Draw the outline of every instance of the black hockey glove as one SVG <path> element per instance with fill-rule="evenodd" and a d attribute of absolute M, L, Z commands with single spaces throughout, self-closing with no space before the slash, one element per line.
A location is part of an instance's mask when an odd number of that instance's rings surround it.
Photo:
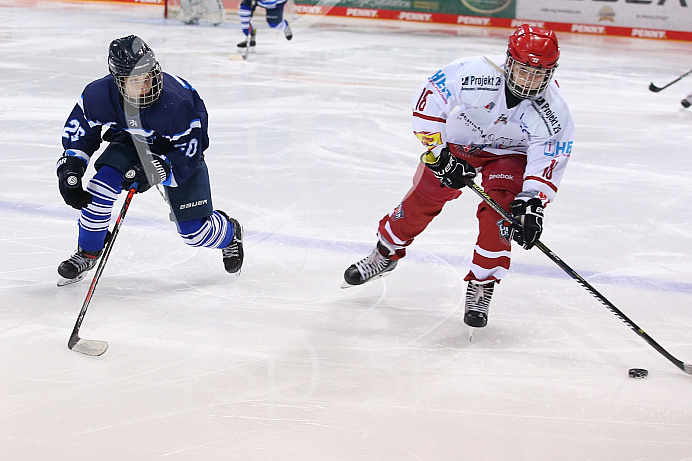
<path fill-rule="evenodd" d="M 129 190 L 136 181 L 138 184 L 137 189 L 137 193 L 144 192 L 153 186 L 161 183 L 167 179 L 171 172 L 171 168 L 165 158 L 159 155 L 152 153 L 148 153 L 150 165 L 145 169 L 140 163 L 125 173 L 124 178 L 121 184 L 122 189 Z"/>
<path fill-rule="evenodd" d="M 57 164 L 57 171 L 59 191 L 65 202 L 72 207 L 79 210 L 91 203 L 93 198 L 91 194 L 83 189 L 81 179 L 86 171 L 86 163 L 83 159 L 73 156 L 63 155 L 59 160 Z"/>
<path fill-rule="evenodd" d="M 452 155 L 446 146 L 441 152 L 439 157 L 435 158 L 432 152 L 428 151 L 421 156 L 421 160 L 432 172 L 440 182 L 442 188 L 444 186 L 455 189 L 461 189 L 466 185 L 466 181 L 472 180 L 476 177 L 476 172 L 473 166 L 472 166 L 464 160 Z"/>
<path fill-rule="evenodd" d="M 541 235 L 543 227 L 543 205 L 540 199 L 536 198 L 532 198 L 527 201 L 519 199 L 515 200 L 510 203 L 510 210 L 513 215 L 521 225 L 521 227 L 512 224 L 512 238 L 525 249 L 530 250 L 539 239 Z"/>

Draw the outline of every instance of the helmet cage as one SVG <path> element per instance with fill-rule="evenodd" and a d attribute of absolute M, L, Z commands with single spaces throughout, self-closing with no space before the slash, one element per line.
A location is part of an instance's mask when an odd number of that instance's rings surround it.
<path fill-rule="evenodd" d="M 505 77 L 509 91 L 515 96 L 519 98 L 526 99 L 534 98 L 541 94 L 547 87 L 551 80 L 557 65 L 551 68 L 544 68 L 536 67 L 515 60 L 509 52 L 505 64 Z"/>
<path fill-rule="evenodd" d="M 141 74 L 123 75 L 116 75 L 112 74 L 117 87 L 122 98 L 129 104 L 135 108 L 140 109 L 152 106 L 159 98 L 161 94 L 163 86 L 162 72 L 157 61 L 152 70 Z M 150 86 L 144 94 L 137 90 L 146 86 Z"/>
<path fill-rule="evenodd" d="M 140 37 L 129 35 L 112 41 L 109 50 L 108 65 L 118 90 L 124 101 L 134 107 L 139 109 L 151 106 L 157 101 L 161 94 L 163 86 L 163 78 L 160 66 L 151 48 Z"/>

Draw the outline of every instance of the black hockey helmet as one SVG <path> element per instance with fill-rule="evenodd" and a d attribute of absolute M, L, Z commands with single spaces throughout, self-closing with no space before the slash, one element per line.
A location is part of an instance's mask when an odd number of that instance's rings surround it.
<path fill-rule="evenodd" d="M 163 86 L 163 82 L 161 69 L 153 51 L 142 39 L 133 35 L 112 40 L 109 48 L 108 63 L 110 72 L 113 77 L 123 99 L 136 108 L 143 108 L 148 107 L 155 103 L 160 96 Z"/>

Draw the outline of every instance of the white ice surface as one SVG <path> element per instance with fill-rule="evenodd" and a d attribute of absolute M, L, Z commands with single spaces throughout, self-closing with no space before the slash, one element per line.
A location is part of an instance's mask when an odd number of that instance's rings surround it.
<path fill-rule="evenodd" d="M 340 290 L 343 270 L 373 247 L 377 223 L 406 193 L 421 149 L 410 129 L 410 100 L 419 83 L 442 65 L 460 56 L 503 53 L 509 31 L 308 17 L 293 21 L 294 40 L 289 42 L 260 22 L 258 51 L 246 62 L 227 59 L 242 37 L 235 19 L 221 27 L 188 27 L 161 19 L 160 8 L 41 2 L 21 7 L 4 0 L 0 2 L 0 390 L 0 460 L 454 460 L 669 461 L 692 460 L 692 381 L 537 250 L 515 250 L 513 270 L 496 290 L 488 327 L 475 333 L 472 344 L 462 320 L 464 282 L 475 237 L 477 196 L 469 192 L 448 207 L 419 238 L 391 276 L 359 288 Z M 557 76 L 571 105 L 579 134 L 557 201 L 548 208 L 543 241 L 675 357 L 692 361 L 692 112 L 680 109 L 679 101 L 692 85 L 687 79 L 656 95 L 646 90 L 650 81 L 663 85 L 691 67 L 692 44 L 561 34 L 562 57 Z M 61 127 L 85 84 L 107 73 L 106 56 L 110 39 L 137 33 L 153 47 L 165 70 L 188 78 L 203 96 L 210 114 L 210 166 L 215 206 L 238 218 L 246 229 L 246 261 L 240 278 L 224 273 L 219 251 L 186 248 L 167 217 L 167 207 L 155 190 L 135 197 L 81 328 L 82 336 L 110 342 L 107 354 L 94 359 L 68 350 L 66 344 L 91 280 L 56 289 L 56 266 L 75 249 L 77 212 L 63 204 L 57 189 L 54 165 L 61 152 Z M 630 366 L 650 369 L 644 381 L 627 378 Z"/>

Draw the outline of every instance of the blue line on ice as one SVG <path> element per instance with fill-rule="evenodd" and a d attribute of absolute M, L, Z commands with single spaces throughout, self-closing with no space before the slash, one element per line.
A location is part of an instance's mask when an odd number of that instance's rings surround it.
<path fill-rule="evenodd" d="M 256 232 L 246 229 L 246 239 L 288 245 L 296 247 L 306 247 L 337 252 L 346 252 L 358 256 L 365 255 L 371 250 L 374 243 L 365 244 L 356 242 L 338 241 L 295 236 L 266 232 Z M 592 284 L 607 284 L 677 293 L 692 294 L 692 283 L 638 276 L 612 275 L 580 270 L 573 267 L 579 274 Z M 0 211 L 11 212 L 57 219 L 77 219 L 78 211 L 62 207 L 58 208 L 52 205 L 39 206 L 31 204 L 21 204 L 5 201 L 0 201 Z M 407 260 L 428 263 L 443 262 L 450 265 L 459 267 L 468 266 L 470 262 L 470 257 L 447 254 L 423 253 L 412 248 L 407 255 Z M 554 265 L 542 266 L 513 262 L 511 271 L 527 275 L 548 278 L 569 278 L 560 268 Z M 163 230 L 170 229 L 172 225 L 169 221 L 138 218 L 134 216 L 128 216 L 127 224 L 131 226 Z"/>

